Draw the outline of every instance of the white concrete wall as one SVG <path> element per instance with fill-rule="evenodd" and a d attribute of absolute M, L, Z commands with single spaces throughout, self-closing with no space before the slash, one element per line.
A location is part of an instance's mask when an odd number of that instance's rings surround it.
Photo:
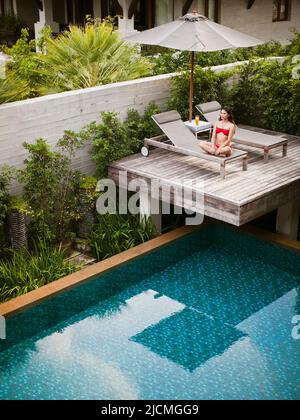
<path fill-rule="evenodd" d="M 282 42 L 286 42 L 294 36 L 290 33 L 290 29 L 294 27 L 300 29 L 300 0 L 291 0 L 291 20 L 282 22 L 272 22 L 273 6 L 273 0 L 256 0 L 254 4 L 250 10 L 247 9 L 247 1 L 243 0 L 221 0 L 221 16 L 220 23 L 224 25 L 243 32 L 266 41 L 275 40 Z"/>
<path fill-rule="evenodd" d="M 8 104 L 0 105 L 0 166 L 5 163 L 21 168 L 26 155 L 22 145 L 23 141 L 33 142 L 40 137 L 46 138 L 51 145 L 55 145 L 57 141 L 63 134 L 65 130 L 79 131 L 85 125 L 93 121 L 100 120 L 100 111 L 112 111 L 119 112 L 121 117 L 125 117 L 128 108 L 134 108 L 142 112 L 153 99 L 163 109 L 170 95 L 169 82 L 169 75 L 163 75 L 126 82 L 46 96 Z M 79 170 L 88 173 L 93 173 L 94 169 L 89 153 L 89 147 L 80 152 L 74 164 Z"/>

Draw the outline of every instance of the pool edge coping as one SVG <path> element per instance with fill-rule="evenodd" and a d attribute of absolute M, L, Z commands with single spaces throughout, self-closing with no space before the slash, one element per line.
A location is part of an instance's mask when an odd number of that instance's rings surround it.
<path fill-rule="evenodd" d="M 198 230 L 208 227 L 210 223 L 206 222 L 199 226 L 184 226 L 150 240 L 135 247 L 113 256 L 105 260 L 86 267 L 78 271 L 25 294 L 0 304 L 0 316 L 7 317 L 11 316 L 37 305 L 48 299 L 82 284 L 138 258 L 146 255 Z"/>
<path fill-rule="evenodd" d="M 300 253 L 300 241 L 290 239 L 281 234 L 277 233 L 270 232 L 258 227 L 251 225 L 247 224 L 241 227 L 240 226 L 240 231 L 251 235 L 267 242 L 269 242 L 299 253 Z"/>

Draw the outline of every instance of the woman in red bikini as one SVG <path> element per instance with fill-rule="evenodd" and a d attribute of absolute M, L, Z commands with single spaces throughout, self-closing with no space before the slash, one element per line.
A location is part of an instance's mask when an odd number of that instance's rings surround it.
<path fill-rule="evenodd" d="M 221 110 L 220 119 L 214 124 L 214 128 L 212 136 L 211 142 L 201 142 L 200 145 L 201 148 L 208 153 L 218 156 L 227 157 L 231 156 L 232 152 L 232 139 L 236 131 L 236 127 L 232 113 L 230 109 L 225 107 Z"/>

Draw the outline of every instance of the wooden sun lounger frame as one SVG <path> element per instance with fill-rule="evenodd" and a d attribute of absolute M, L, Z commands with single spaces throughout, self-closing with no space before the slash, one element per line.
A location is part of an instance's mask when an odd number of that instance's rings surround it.
<path fill-rule="evenodd" d="M 248 155 L 247 152 L 243 152 L 240 150 L 234 150 L 232 156 L 225 158 L 199 152 L 198 154 L 194 152 L 180 147 L 174 146 L 171 141 L 166 135 L 161 135 L 156 137 L 144 139 L 144 145 L 149 151 L 149 147 L 152 146 L 174 152 L 189 156 L 193 156 L 202 159 L 218 163 L 220 166 L 220 174 L 222 179 L 225 179 L 226 169 L 226 164 L 238 160 L 242 160 L 243 171 L 247 171 L 248 167 L 248 163 L 247 159 Z"/>
<path fill-rule="evenodd" d="M 239 139 L 238 137 L 234 137 L 232 141 L 233 143 L 238 144 L 249 146 L 255 148 L 263 149 L 264 153 L 264 162 L 267 163 L 269 162 L 269 158 L 270 152 L 273 149 L 280 147 L 282 147 L 282 156 L 286 158 L 288 151 L 288 140 L 282 139 L 282 141 L 278 141 L 276 144 L 270 145 L 264 145 L 263 143 L 255 142 L 255 140 L 252 141 L 243 139 Z"/>

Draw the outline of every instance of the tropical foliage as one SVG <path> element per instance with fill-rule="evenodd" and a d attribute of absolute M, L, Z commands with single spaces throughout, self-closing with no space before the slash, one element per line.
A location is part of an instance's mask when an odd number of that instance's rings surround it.
<path fill-rule="evenodd" d="M 0 79 L 0 103 L 22 100 L 35 97 L 40 95 L 40 86 L 48 80 L 48 76 L 41 71 L 44 65 L 39 59 L 39 55 L 35 51 L 35 41 L 29 39 L 29 33 L 27 29 L 22 29 L 21 36 L 12 48 L 4 48 L 4 52 L 12 58 L 6 65 L 6 79 Z M 49 35 L 49 30 L 46 28 L 41 35 L 40 43 L 40 47 L 43 47 L 45 40 Z"/>
<path fill-rule="evenodd" d="M 198 64 L 195 68 L 194 99 L 195 104 L 216 100 L 218 100 L 223 103 L 226 103 L 228 99 L 228 90 L 225 82 L 234 73 L 230 72 L 216 73 L 211 70 L 203 70 Z M 189 101 L 190 77 L 190 71 L 186 71 L 181 74 L 173 78 L 171 84 L 171 99 L 169 102 L 169 109 L 176 109 L 184 120 L 188 119 Z"/>
<path fill-rule="evenodd" d="M 23 186 L 24 196 L 29 205 L 30 210 L 31 222 L 30 226 L 31 234 L 34 238 L 41 238 L 48 241 L 60 241 L 66 238 L 69 230 L 72 229 L 72 224 L 78 216 L 76 210 L 76 192 L 78 188 L 80 175 L 71 168 L 71 162 L 77 150 L 83 144 L 79 140 L 75 139 L 66 132 L 64 136 L 58 143 L 59 151 L 53 151 L 44 139 L 39 139 L 33 144 L 24 143 L 24 147 L 28 152 L 28 157 L 25 161 L 25 167 L 19 174 L 19 179 Z"/>
<path fill-rule="evenodd" d="M 270 62 L 266 61 L 258 63 L 250 63 L 242 68 L 240 72 L 241 77 L 230 93 L 229 103 L 231 104 L 240 123 L 261 127 L 277 131 L 296 135 L 300 135 L 300 126 L 299 122 L 300 112 L 300 77 L 295 77 L 295 73 L 297 64 L 288 58 L 282 64 L 276 61 Z"/>
<path fill-rule="evenodd" d="M 288 47 L 288 52 L 290 56 L 300 55 L 300 32 L 295 30 L 294 33 L 294 37 L 291 42 L 289 46 Z"/>
<path fill-rule="evenodd" d="M 107 167 L 109 163 L 131 154 L 139 152 L 145 137 L 150 137 L 154 135 L 159 134 L 159 130 L 151 118 L 152 114 L 161 112 L 155 103 L 150 103 L 145 111 L 144 115 L 140 115 L 137 111 L 132 109 L 128 111 L 127 117 L 125 121 L 121 121 L 117 113 L 109 112 L 102 112 L 101 115 L 102 120 L 101 123 L 94 122 L 86 126 L 78 133 L 69 133 L 80 141 L 92 141 L 92 146 L 91 155 L 96 164 L 97 172 L 98 177 L 103 177 L 107 175 Z"/>
<path fill-rule="evenodd" d="M 151 66 L 148 60 L 139 56 L 136 46 L 128 46 L 121 40 L 117 31 L 114 31 L 112 26 L 106 22 L 102 23 L 96 23 L 87 22 L 85 27 L 71 26 L 69 31 L 62 33 L 55 39 L 49 38 L 47 44 L 47 54 L 41 57 L 45 65 L 44 72 L 47 83 L 41 86 L 41 93 L 50 93 L 92 87 L 104 84 L 123 81 L 130 80 L 149 74 Z M 50 80 L 47 80 L 47 75 L 50 75 Z"/>
<path fill-rule="evenodd" d="M 51 31 L 46 26 L 41 33 L 38 44 L 41 53 L 35 53 L 36 42 L 29 39 L 29 31 L 23 28 L 21 37 L 12 48 L 4 48 L 4 52 L 13 59 L 7 64 L 6 79 L 0 81 L 0 102 L 8 102 L 36 97 L 41 95 L 97 86 L 104 84 L 130 80 L 150 74 L 152 66 L 149 60 L 140 56 L 136 47 L 127 45 L 120 39 L 119 34 L 110 23 L 106 22 L 101 23 L 97 22 L 87 22 L 84 27 L 71 26 L 69 30 L 64 32 L 53 40 L 50 35 Z"/>
<path fill-rule="evenodd" d="M 65 260 L 65 254 L 61 248 L 49 247 L 46 243 L 40 242 L 32 252 L 22 251 L 10 251 L 9 258 L 5 261 L 0 261 L 0 303 L 31 291 L 78 270 L 81 267 Z"/>
<path fill-rule="evenodd" d="M 108 164 L 113 160 L 138 151 L 144 137 L 156 134 L 157 130 L 150 116 L 160 111 L 153 102 L 146 110 L 144 115 L 140 115 L 136 110 L 129 110 L 125 121 L 121 121 L 116 114 L 104 113 L 101 124 L 93 123 L 77 134 L 67 130 L 58 143 L 54 151 L 42 137 L 33 143 L 23 143 L 27 153 L 23 170 L 14 171 L 8 167 L 3 167 L 0 172 L 0 205 L 1 223 L 8 224 L 13 213 L 17 212 L 27 216 L 29 224 L 29 251 L 24 246 L 17 251 L 10 250 L 0 234 L 0 301 L 4 301 L 35 289 L 72 272 L 79 268 L 66 260 L 66 256 L 61 249 L 61 243 L 81 232 L 79 228 L 81 224 L 91 224 L 85 232 L 85 241 L 93 256 L 99 261 L 135 246 L 152 238 L 156 232 L 151 220 L 140 221 L 139 216 L 114 214 L 96 215 L 96 201 L 99 195 L 96 189 L 97 178 L 86 176 L 72 169 L 71 164 L 78 150 L 88 141 L 94 141 L 92 152 L 97 160 L 98 172 L 104 175 Z M 15 171 L 24 194 L 22 198 L 8 196 L 8 186 Z"/>
<path fill-rule="evenodd" d="M 8 188 L 13 175 L 13 172 L 11 168 L 6 165 L 5 165 L 0 168 L 0 227 L 2 226 L 3 222 L 5 219 L 9 205 L 9 199 Z"/>
<path fill-rule="evenodd" d="M 258 58 L 261 58 L 273 56 L 283 56 L 291 53 L 290 47 L 283 46 L 278 42 L 271 41 L 271 42 L 255 47 L 247 48 L 242 48 L 212 52 L 196 53 L 196 63 L 203 68 L 203 67 L 207 67 L 221 65 Z M 183 70 L 188 70 L 190 65 L 190 52 L 178 51 L 167 49 L 161 49 L 161 51 L 151 57 L 154 64 L 153 73 L 156 74 L 160 74 L 176 72 Z M 291 45 L 296 42 L 297 37 L 296 34 L 294 40 Z"/>
<path fill-rule="evenodd" d="M 136 246 L 153 238 L 156 232 L 156 230 L 150 218 L 140 222 L 139 216 L 128 214 L 129 215 L 112 214 L 98 215 L 98 222 L 94 227 L 93 231 L 90 235 L 89 242 L 95 257 L 98 261 L 105 259 Z"/>

